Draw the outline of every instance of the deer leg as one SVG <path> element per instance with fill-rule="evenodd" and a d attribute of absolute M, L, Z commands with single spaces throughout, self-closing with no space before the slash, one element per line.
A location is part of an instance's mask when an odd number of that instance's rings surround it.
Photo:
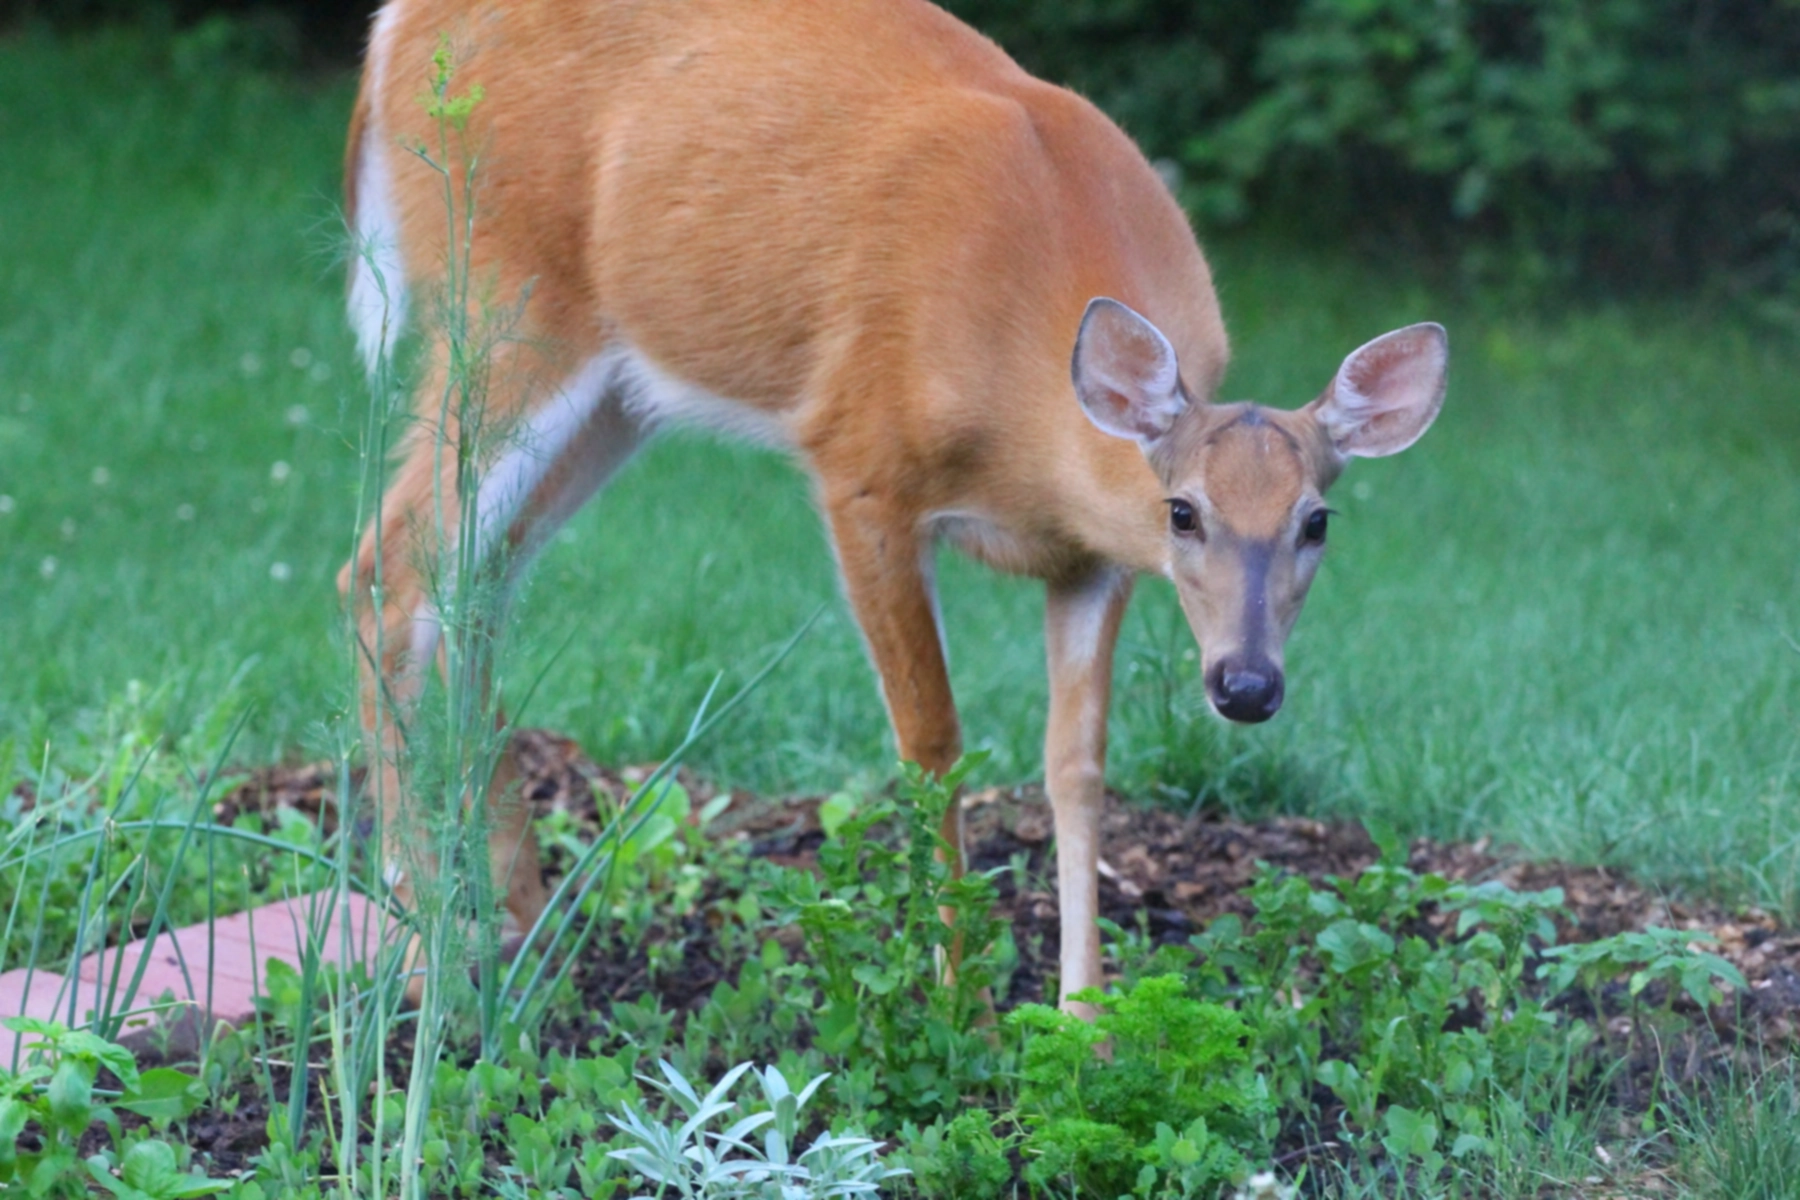
<path fill-rule="evenodd" d="M 1045 758 L 1046 784 L 1054 814 L 1060 919 L 1060 998 L 1064 1010 L 1092 1019 L 1092 1006 L 1068 999 L 1072 993 L 1102 984 L 1098 918 L 1099 823 L 1103 805 L 1108 712 L 1114 647 L 1131 591 L 1130 575 L 1103 569 L 1078 580 L 1049 584 L 1046 599 L 1046 652 L 1050 689 Z"/>
<path fill-rule="evenodd" d="M 864 493 L 836 501 L 826 499 L 827 516 L 840 564 L 844 585 L 879 678 L 900 756 L 939 776 L 947 771 L 961 755 L 961 734 L 945 660 L 929 562 L 932 544 L 921 532 L 914 514 L 895 510 Z M 945 813 L 940 830 L 952 871 L 959 874 L 964 864 L 961 806 L 953 802 Z M 952 947 L 948 970 L 954 972 L 959 948 Z"/>
<path fill-rule="evenodd" d="M 644 424 L 625 407 L 623 395 L 612 388 L 608 359 L 603 354 L 577 373 L 558 395 L 550 422 L 534 417 L 524 439 L 509 454 L 527 464 L 550 451 L 543 427 L 552 422 L 580 421 L 579 427 L 554 457 L 542 459 L 541 474 L 528 464 L 514 496 L 496 495 L 496 508 L 517 505 L 505 518 L 506 596 L 545 541 L 595 494 L 642 443 Z M 519 791 L 521 772 L 511 741 L 502 751 L 490 789 L 489 863 L 498 894 L 504 895 L 508 916 L 521 934 L 530 930 L 548 901 L 530 807 Z M 482 481 L 483 501 L 487 499 L 490 483 Z M 497 704 L 496 721 L 503 721 Z"/>
<path fill-rule="evenodd" d="M 410 448 L 340 585 L 356 615 L 363 724 L 376 800 L 382 816 L 384 876 L 402 905 L 414 904 L 419 873 L 437 870 L 409 800 L 411 784 L 406 739 L 430 662 L 445 660 L 438 600 L 453 582 L 456 562 L 471 562 L 497 585 L 484 621 L 497 628 L 512 584 L 537 548 L 629 456 L 640 440 L 640 424 L 611 392 L 607 356 L 602 354 L 571 374 L 524 416 L 503 426 L 508 411 L 519 411 L 529 394 L 491 388 L 489 402 L 498 442 L 476 484 L 470 553 L 457 554 L 462 520 L 454 463 L 455 428 L 438 433 L 432 415 L 414 427 Z M 494 894 L 504 897 L 510 925 L 527 930 L 542 912 L 546 898 L 529 811 L 517 794 L 518 767 L 509 748 L 503 748 L 487 791 L 487 841 Z M 425 412 L 443 384 L 439 375 L 421 389 L 421 412 Z M 475 682 L 485 707 L 490 681 L 485 670 Z M 407 991 L 417 1000 L 423 981 L 415 974 Z"/>
<path fill-rule="evenodd" d="M 362 727 L 369 760 L 369 785 L 380 815 L 384 879 L 401 904 L 410 908 L 415 900 L 416 840 L 404 837 L 401 827 L 411 817 L 404 800 L 408 784 L 407 732 L 429 668 L 439 655 L 441 628 L 430 601 L 429 564 L 439 537 L 434 527 L 434 494 L 447 494 L 454 514 L 454 472 L 444 469 L 432 438 L 416 431 L 403 463 L 381 495 L 381 508 L 363 534 L 356 557 L 340 572 L 339 587 L 354 615 Z"/>

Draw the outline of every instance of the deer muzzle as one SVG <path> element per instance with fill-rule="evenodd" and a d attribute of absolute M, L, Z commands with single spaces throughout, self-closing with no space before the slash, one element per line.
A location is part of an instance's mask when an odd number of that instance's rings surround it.
<path fill-rule="evenodd" d="M 1284 696 L 1284 678 L 1280 667 L 1262 656 L 1232 656 L 1216 662 L 1208 673 L 1205 681 L 1209 700 L 1216 711 L 1225 718 L 1238 723 L 1258 723 L 1268 720 L 1280 709 Z"/>

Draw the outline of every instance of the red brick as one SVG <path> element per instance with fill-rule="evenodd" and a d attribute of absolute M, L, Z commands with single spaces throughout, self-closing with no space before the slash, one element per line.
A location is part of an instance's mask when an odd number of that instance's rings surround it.
<path fill-rule="evenodd" d="M 117 988 L 124 991 L 141 957 L 148 953 L 150 961 L 132 1003 L 135 1008 L 150 1003 L 168 989 L 178 998 L 204 1005 L 207 1000 L 207 979 L 210 968 L 212 1016 L 238 1024 L 254 1011 L 253 995 L 271 958 L 298 968 L 311 917 L 323 918 L 326 926 L 317 940 L 320 962 L 337 963 L 344 957 L 343 910 L 330 896 L 320 894 L 270 904 L 253 911 L 217 919 L 211 928 L 211 957 L 206 923 L 159 934 L 151 948 L 143 940 L 82 959 L 78 975 L 89 983 L 117 972 Z M 348 897 L 351 960 L 371 960 L 376 947 L 380 913 L 362 897 Z"/>
<path fill-rule="evenodd" d="M 68 1020 L 68 996 L 64 991 L 65 977 L 55 973 L 43 971 L 30 972 L 21 968 L 0 974 L 0 1018 L 19 1016 Z M 10 1069 L 13 1065 L 15 1048 L 23 1039 L 11 1030 L 0 1027 L 0 1068 Z M 91 998 L 77 997 L 78 1011 L 85 1015 L 85 1009 L 91 1006 Z"/>

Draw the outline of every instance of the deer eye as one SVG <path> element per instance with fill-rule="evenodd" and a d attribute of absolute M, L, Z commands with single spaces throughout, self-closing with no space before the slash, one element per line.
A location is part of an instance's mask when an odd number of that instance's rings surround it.
<path fill-rule="evenodd" d="M 1168 501 L 1171 527 L 1174 531 L 1181 534 L 1190 535 L 1200 532 L 1200 523 L 1198 515 L 1193 505 L 1186 501 L 1178 498 Z"/>
<path fill-rule="evenodd" d="M 1326 541 L 1329 510 L 1319 509 L 1312 512 L 1305 521 L 1302 532 L 1302 542 L 1306 544 L 1319 545 Z"/>

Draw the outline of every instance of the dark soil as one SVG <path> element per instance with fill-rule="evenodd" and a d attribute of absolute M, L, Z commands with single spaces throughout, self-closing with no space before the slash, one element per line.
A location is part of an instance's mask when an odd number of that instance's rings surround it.
<path fill-rule="evenodd" d="M 1730 1057 L 1789 1052 L 1800 1017 L 1800 932 L 1781 928 L 1765 913 L 1677 901 L 1612 869 L 1526 861 L 1502 846 L 1417 840 L 1409 849 L 1410 868 L 1469 882 L 1497 880 L 1520 892 L 1562 888 L 1568 917 L 1560 922 L 1559 940 L 1576 943 L 1657 925 L 1715 936 L 1714 950 L 1742 970 L 1750 989 L 1705 1013 L 1682 996 L 1674 1008 L 1689 1024 L 1678 1045 L 1662 1039 L 1659 1062 L 1642 1064 L 1645 1072 L 1664 1071 L 1664 1081 L 1704 1076 Z M 1129 929 L 1143 927 L 1155 943 L 1182 942 L 1222 914 L 1251 915 L 1245 893 L 1261 864 L 1314 881 L 1354 876 L 1379 859 L 1379 850 L 1361 825 L 1287 816 L 1240 822 L 1210 811 L 1190 815 L 1134 804 L 1109 792 L 1104 813 L 1100 891 L 1102 915 Z M 1011 923 L 1021 958 L 1002 1006 L 1051 999 L 1059 944 L 1050 807 L 1040 784 L 976 791 L 963 799 L 971 868 L 1023 867 L 997 874 L 1001 914 Z M 581 1002 L 576 1010 L 552 1018 L 540 1036 L 545 1049 L 581 1050 L 606 1033 L 600 1017 L 616 1003 L 655 994 L 676 1025 L 706 1002 L 718 982 L 734 977 L 738 964 L 724 959 L 712 905 L 702 902 L 690 917 L 662 922 L 651 933 L 664 944 L 654 974 L 644 944 L 623 953 L 590 951 L 571 973 Z M 558 810 L 593 832 L 649 773 L 649 766 L 615 769 L 596 766 L 570 739 L 536 730 L 519 733 L 514 744 L 524 776 L 523 795 L 541 817 Z M 793 866 L 810 867 L 824 838 L 817 813 L 822 797 L 772 799 L 735 791 L 706 827 L 712 837 L 740 839 L 750 855 Z M 215 816 L 222 821 L 287 805 L 335 828 L 335 777 L 328 767 L 260 769 L 219 803 Z M 265 1143 L 266 1098 L 247 1096 L 233 1117 L 200 1113 L 188 1125 L 189 1139 L 224 1171 L 241 1166 Z M 698 810 L 722 795 L 718 788 L 684 771 L 679 776 Z M 390 1048 L 390 1060 L 403 1077 L 406 1048 Z M 566 853 L 548 853 L 549 870 L 567 869 Z"/>

